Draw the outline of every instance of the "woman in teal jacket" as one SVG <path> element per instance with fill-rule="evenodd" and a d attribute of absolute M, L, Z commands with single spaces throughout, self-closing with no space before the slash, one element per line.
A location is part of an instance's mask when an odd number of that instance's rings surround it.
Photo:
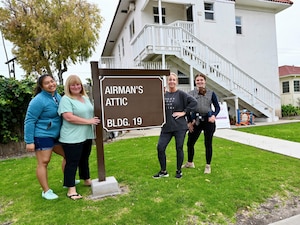
<path fill-rule="evenodd" d="M 47 169 L 48 163 L 50 162 L 52 151 L 54 151 L 64 157 L 64 153 L 60 145 L 57 145 L 61 126 L 61 119 L 57 112 L 59 103 L 61 96 L 56 92 L 57 85 L 52 75 L 45 74 L 39 77 L 37 81 L 37 86 L 35 92 L 35 97 L 30 102 L 27 111 L 24 124 L 24 139 L 26 143 L 26 150 L 30 152 L 34 151 L 37 159 L 37 167 L 36 172 L 37 178 L 43 190 L 42 197 L 49 200 L 58 198 L 58 196 L 50 189 L 48 184 Z M 64 159 L 62 167 L 64 167 L 65 161 Z"/>

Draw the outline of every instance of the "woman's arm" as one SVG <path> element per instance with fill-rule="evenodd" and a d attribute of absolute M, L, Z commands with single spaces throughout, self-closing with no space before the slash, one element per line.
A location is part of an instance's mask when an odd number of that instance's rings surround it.
<path fill-rule="evenodd" d="M 24 139 L 27 144 L 31 144 L 34 143 L 34 136 L 36 123 L 38 120 L 43 110 L 44 106 L 42 101 L 40 101 L 38 97 L 35 97 L 35 98 L 31 100 L 28 106 L 25 118 L 24 125 Z"/>
<path fill-rule="evenodd" d="M 214 109 L 213 115 L 215 115 L 215 118 L 217 116 L 220 111 L 220 106 L 216 95 L 215 92 L 213 92 L 212 97 L 212 102 L 214 106 L 215 110 Z"/>
<path fill-rule="evenodd" d="M 208 122 L 214 123 L 216 121 L 216 117 L 220 111 L 220 106 L 218 101 L 217 98 L 216 94 L 213 91 L 212 96 L 212 102 L 214 106 L 215 110 L 213 111 L 211 116 L 208 118 Z"/>
<path fill-rule="evenodd" d="M 82 118 L 73 114 L 72 112 L 66 112 L 62 114 L 63 118 L 67 121 L 74 124 L 80 124 L 82 125 L 87 124 L 98 125 L 100 123 L 100 119 L 98 117 L 94 117 L 89 119 Z"/>

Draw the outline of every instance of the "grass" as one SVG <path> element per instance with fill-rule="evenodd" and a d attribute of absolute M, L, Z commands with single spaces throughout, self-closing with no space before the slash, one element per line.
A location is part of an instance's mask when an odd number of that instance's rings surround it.
<path fill-rule="evenodd" d="M 241 210 L 250 210 L 262 203 L 268 198 L 275 195 L 285 196 L 289 192 L 299 195 L 300 182 L 299 177 L 300 165 L 299 160 L 219 138 L 214 137 L 214 152 L 212 164 L 212 174 L 208 175 L 203 174 L 205 163 L 203 143 L 202 135 L 196 146 L 195 161 L 196 169 L 183 169 L 183 179 L 174 179 L 176 167 L 175 145 L 173 140 L 169 145 L 167 152 L 167 168 L 170 174 L 170 178 L 152 179 L 152 175 L 159 171 L 156 149 L 158 137 L 146 137 L 117 141 L 105 145 L 105 155 L 106 177 L 114 176 L 122 188 L 128 190 L 127 193 L 98 200 L 92 200 L 88 198 L 91 194 L 90 188 L 78 185 L 76 190 L 86 198 L 78 201 L 72 201 L 66 197 L 66 189 L 62 188 L 61 158 L 54 154 L 48 168 L 50 186 L 60 198 L 56 200 L 48 201 L 41 198 L 41 189 L 35 176 L 36 158 L 32 157 L 5 160 L 0 162 L 1 179 L 0 188 L 0 224 L 98 224 L 141 224 L 164 224 L 168 225 L 175 224 L 235 224 L 235 214 Z M 281 137 L 280 129 L 286 132 L 291 131 L 287 136 L 294 138 L 292 133 L 299 133 L 300 126 L 292 123 L 287 125 L 279 125 L 278 130 L 272 127 L 268 132 Z M 96 150 L 94 150 L 90 158 L 91 175 L 93 179 L 97 178 Z M 254 132 L 264 132 L 269 128 L 256 126 Z M 243 128 L 244 132 L 249 128 Z"/>
<path fill-rule="evenodd" d="M 284 139 L 289 141 L 300 142 L 300 138 L 299 134 L 300 130 L 300 123 L 298 122 L 291 122 L 293 123 L 278 124 L 274 125 L 262 126 L 248 126 L 236 128 L 240 131 L 246 132 L 254 134 L 262 135 L 271 137 L 276 138 Z"/>

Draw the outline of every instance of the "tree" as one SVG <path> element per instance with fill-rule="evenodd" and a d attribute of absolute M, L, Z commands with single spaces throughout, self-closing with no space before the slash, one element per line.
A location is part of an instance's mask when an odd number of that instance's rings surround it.
<path fill-rule="evenodd" d="M 67 71 L 68 65 L 82 62 L 87 60 L 92 54 L 98 41 L 99 33 L 103 20 L 100 14 L 100 9 L 94 4 L 89 3 L 85 0 L 3 0 L 4 7 L 0 7 L 0 30 L 2 31 L 4 38 L 13 43 L 13 54 L 17 57 L 17 61 L 25 71 L 27 76 L 35 73 L 40 74 L 45 73 L 52 74 L 56 71 L 61 85 L 63 83 L 62 74 Z"/>

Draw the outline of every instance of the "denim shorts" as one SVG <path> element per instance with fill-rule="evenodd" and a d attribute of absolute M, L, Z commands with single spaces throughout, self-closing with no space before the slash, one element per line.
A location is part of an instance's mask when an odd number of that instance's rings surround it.
<path fill-rule="evenodd" d="M 44 150 L 48 150 L 52 149 L 55 145 L 59 144 L 58 141 L 58 139 L 53 138 L 49 137 L 43 138 L 38 137 L 34 137 L 35 150 L 37 151 Z"/>

